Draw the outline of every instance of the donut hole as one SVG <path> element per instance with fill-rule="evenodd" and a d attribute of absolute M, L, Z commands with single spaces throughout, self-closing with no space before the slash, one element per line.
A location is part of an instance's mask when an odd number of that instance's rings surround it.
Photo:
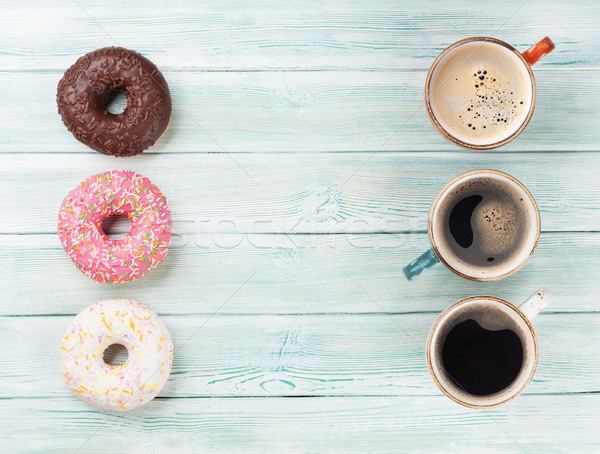
<path fill-rule="evenodd" d="M 126 347 L 121 344 L 114 343 L 110 345 L 104 350 L 103 355 L 103 359 L 105 363 L 111 366 L 120 366 L 124 365 L 127 361 L 128 357 L 128 351 Z"/>
<path fill-rule="evenodd" d="M 126 215 L 112 215 L 106 217 L 102 219 L 101 227 L 104 234 L 113 240 L 118 240 L 123 238 L 130 232 L 132 225 L 130 218 Z"/>
<path fill-rule="evenodd" d="M 128 100 L 126 95 L 120 90 L 113 90 L 109 92 L 104 94 L 101 99 L 101 104 L 104 109 L 108 112 L 115 115 L 119 115 L 123 113 L 127 106 Z"/>

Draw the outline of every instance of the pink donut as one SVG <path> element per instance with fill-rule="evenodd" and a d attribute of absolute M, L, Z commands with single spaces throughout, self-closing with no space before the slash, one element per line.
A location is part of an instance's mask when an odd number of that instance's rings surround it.
<path fill-rule="evenodd" d="M 166 256 L 171 236 L 171 216 L 165 197 L 150 180 L 132 171 L 110 171 L 90 177 L 81 183 L 66 196 L 59 211 L 58 233 L 63 247 L 76 266 L 86 275 L 99 282 L 106 283 L 119 284 L 139 278 L 158 265 Z M 102 219 L 112 215 L 127 215 L 131 221 L 131 231 L 124 237 L 114 241 L 102 231 Z"/>

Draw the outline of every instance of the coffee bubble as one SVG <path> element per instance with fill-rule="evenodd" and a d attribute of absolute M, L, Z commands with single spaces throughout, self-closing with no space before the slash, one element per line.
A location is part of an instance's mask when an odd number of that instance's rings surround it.
<path fill-rule="evenodd" d="M 532 104 L 533 88 L 527 67 L 515 53 L 503 46 L 493 42 L 475 41 L 462 44 L 452 49 L 440 59 L 433 71 L 429 84 L 429 99 L 432 112 L 441 127 L 456 139 L 474 145 L 489 145 L 505 140 L 515 133 L 527 119 Z"/>
<path fill-rule="evenodd" d="M 460 184 L 443 198 L 443 203 L 438 204 L 435 217 L 436 248 L 444 253 L 445 260 L 450 263 L 459 265 L 462 270 L 474 274 L 481 273 L 485 276 L 501 275 L 519 266 L 530 251 L 539 226 L 531 213 L 532 206 L 530 197 L 523 197 L 523 190 L 510 181 L 506 181 L 498 177 L 481 176 L 472 178 Z"/>

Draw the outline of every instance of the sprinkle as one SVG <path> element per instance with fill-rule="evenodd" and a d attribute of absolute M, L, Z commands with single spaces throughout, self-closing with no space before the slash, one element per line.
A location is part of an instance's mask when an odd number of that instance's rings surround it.
<path fill-rule="evenodd" d="M 68 254 L 82 272 L 98 281 L 120 284 L 141 277 L 163 261 L 166 255 L 171 235 L 171 217 L 166 200 L 155 185 L 145 178 L 133 172 L 113 171 L 95 175 L 81 183 L 64 200 L 59 211 L 58 233 Z M 112 240 L 99 230 L 102 220 L 109 212 L 127 215 L 131 219 L 132 227 L 129 234 L 117 241 Z M 136 183 L 134 185 L 122 184 L 130 179 Z"/>
<path fill-rule="evenodd" d="M 61 346 L 61 361 L 65 378 L 71 389 L 77 394 L 86 395 L 86 399 L 105 409 L 114 409 L 124 405 L 128 408 L 134 408 L 146 402 L 157 394 L 166 382 L 172 363 L 172 341 L 167 339 L 168 330 L 159 318 L 146 307 L 133 300 L 110 300 L 92 304 L 75 318 L 64 337 Z M 109 367 L 103 362 L 101 353 L 106 345 L 110 345 L 111 334 L 98 329 L 102 323 L 107 327 L 111 327 L 117 342 L 125 344 L 133 361 L 128 359 L 126 367 Z M 148 378 L 156 373 L 159 368 L 155 383 L 147 383 Z M 144 391 L 141 398 L 131 399 L 135 394 L 134 390 Z M 133 335 L 137 342 L 131 343 Z"/>

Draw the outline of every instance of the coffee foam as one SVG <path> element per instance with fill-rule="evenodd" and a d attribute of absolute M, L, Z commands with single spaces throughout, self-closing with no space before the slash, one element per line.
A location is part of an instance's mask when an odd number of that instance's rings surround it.
<path fill-rule="evenodd" d="M 527 260 L 536 243 L 539 227 L 535 207 L 528 193 L 513 181 L 495 174 L 474 174 L 460 180 L 445 192 L 435 207 L 432 227 L 438 252 L 450 266 L 463 274 L 478 278 L 498 278 L 516 269 Z M 476 194 L 484 198 L 475 208 L 471 216 L 470 223 L 473 233 L 473 244 L 467 248 L 461 247 L 450 233 L 449 224 L 450 213 L 457 203 L 467 197 Z"/>
<path fill-rule="evenodd" d="M 429 84 L 429 101 L 434 116 L 443 129 L 452 136 L 459 140 L 472 145 L 492 145 L 508 138 L 521 127 L 526 120 L 533 103 L 533 88 L 529 72 L 522 60 L 509 49 L 497 43 L 482 41 L 472 41 L 458 45 L 442 57 L 433 70 Z"/>

